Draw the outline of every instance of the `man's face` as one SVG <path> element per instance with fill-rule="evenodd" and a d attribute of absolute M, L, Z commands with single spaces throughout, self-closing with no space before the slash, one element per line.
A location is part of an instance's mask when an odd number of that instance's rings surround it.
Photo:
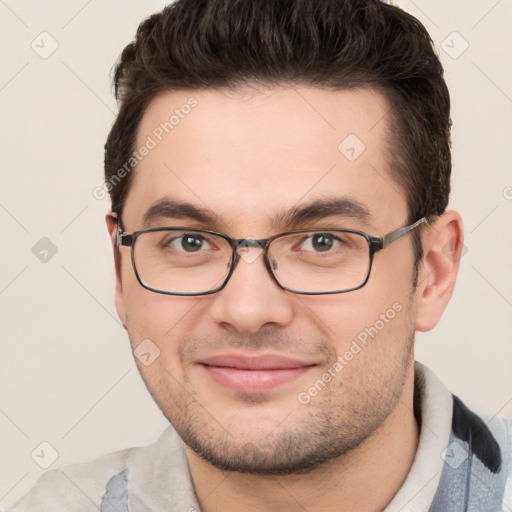
<path fill-rule="evenodd" d="M 410 234 L 376 254 L 368 283 L 359 290 L 333 295 L 302 296 L 281 289 L 267 272 L 263 257 L 241 259 L 225 289 L 211 295 L 188 297 L 159 294 L 144 289 L 136 280 L 128 248 L 120 248 L 122 292 L 118 286 L 116 303 L 134 349 L 147 338 L 160 350 L 160 356 L 147 366 L 138 362 L 140 371 L 155 401 L 189 447 L 219 468 L 250 472 L 275 473 L 305 469 L 346 452 L 359 445 L 390 417 L 411 380 L 416 299 L 413 288 L 413 253 Z M 378 93 L 368 90 L 332 92 L 304 87 L 272 89 L 266 92 L 179 91 L 163 94 L 150 104 L 139 127 L 136 149 L 148 143 L 148 136 L 158 143 L 136 167 L 121 219 L 127 233 L 150 227 L 183 227 L 216 230 L 238 239 L 261 239 L 293 229 L 349 228 L 380 236 L 407 224 L 406 192 L 391 179 L 389 170 L 387 101 Z M 314 219 L 300 218 L 293 225 L 282 223 L 289 214 L 316 201 L 340 199 L 356 202 L 368 209 L 368 218 L 327 212 Z M 164 198 L 177 203 L 187 203 L 215 218 L 208 222 L 183 216 L 158 218 L 144 226 L 143 215 L 151 206 Z M 198 104 L 158 141 L 155 130 L 193 96 Z"/>

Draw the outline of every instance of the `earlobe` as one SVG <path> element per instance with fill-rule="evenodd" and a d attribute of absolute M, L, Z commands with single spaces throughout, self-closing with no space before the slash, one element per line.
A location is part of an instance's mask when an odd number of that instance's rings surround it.
<path fill-rule="evenodd" d="M 418 313 L 416 321 L 416 331 L 429 331 L 438 323 L 452 295 L 454 289 L 463 247 L 463 232 L 462 219 L 456 211 L 448 211 L 436 219 L 429 227 L 423 238 L 423 246 L 424 256 L 419 275 L 417 292 L 418 306 Z"/>
<path fill-rule="evenodd" d="M 124 298 L 122 289 L 121 272 L 121 255 L 117 246 L 117 230 L 118 226 L 117 221 L 117 217 L 115 213 L 110 212 L 106 214 L 105 219 L 113 252 L 115 273 L 115 303 L 117 312 L 124 328 L 127 329 L 126 324 L 126 314 L 124 302 Z"/>

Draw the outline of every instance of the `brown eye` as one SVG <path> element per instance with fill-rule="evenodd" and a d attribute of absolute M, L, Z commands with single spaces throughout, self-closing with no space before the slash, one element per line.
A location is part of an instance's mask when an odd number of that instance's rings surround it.
<path fill-rule="evenodd" d="M 345 242 L 338 237 L 331 233 L 313 233 L 303 238 L 300 244 L 300 250 L 315 253 L 326 253 L 342 247 Z"/>
<path fill-rule="evenodd" d="M 193 233 L 183 233 L 178 236 L 174 236 L 161 242 L 161 247 L 171 249 L 175 251 L 189 253 L 198 252 L 204 249 L 208 249 L 212 248 L 211 245 L 205 237 L 201 235 Z"/>
<path fill-rule="evenodd" d="M 315 234 L 311 239 L 311 244 L 313 248 L 317 251 L 322 252 L 330 250 L 333 246 L 334 240 L 334 236 L 327 234 Z"/>
<path fill-rule="evenodd" d="M 201 249 L 204 242 L 204 238 L 197 235 L 186 234 L 181 237 L 181 244 L 183 249 L 187 252 L 195 252 Z"/>

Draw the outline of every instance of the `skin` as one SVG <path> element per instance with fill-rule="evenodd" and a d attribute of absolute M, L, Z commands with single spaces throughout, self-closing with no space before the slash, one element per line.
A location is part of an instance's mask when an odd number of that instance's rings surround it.
<path fill-rule="evenodd" d="M 306 296 L 283 291 L 269 275 L 260 256 L 250 263 L 241 260 L 226 287 L 218 293 L 197 297 L 168 296 L 147 291 L 136 281 L 128 248 L 114 249 L 121 271 L 116 284 L 116 307 L 134 349 L 147 337 L 160 349 L 160 356 L 148 367 L 137 362 L 143 379 L 157 404 L 188 445 L 186 451 L 196 492 L 202 512 L 250 510 L 315 511 L 383 510 L 404 482 L 415 455 L 420 430 L 413 414 L 414 367 L 413 332 L 431 330 L 440 318 L 453 292 L 462 244 L 462 223 L 459 214 L 450 210 L 422 230 L 424 252 L 417 288 L 413 290 L 413 252 L 410 234 L 376 254 L 369 282 L 357 291 L 332 295 Z M 368 221 L 346 217 L 329 217 L 293 227 L 305 229 L 332 226 L 362 230 L 378 237 L 407 224 L 406 192 L 392 179 L 389 171 L 387 102 L 381 94 L 372 90 L 330 91 L 308 87 L 267 89 L 179 91 L 162 94 L 149 105 L 138 130 L 137 147 L 177 108 L 193 95 L 199 105 L 137 165 L 123 211 L 123 227 L 127 234 L 142 228 L 143 212 L 164 196 L 210 210 L 219 220 L 207 224 L 184 218 L 158 220 L 153 226 L 182 226 L 216 230 L 235 238 L 265 238 L 288 230 L 272 223 L 272 217 L 318 199 L 348 196 L 363 204 L 371 212 Z M 264 392 L 243 394 L 216 383 L 199 363 L 206 357 L 228 352 L 248 355 L 281 354 L 313 365 L 296 379 Z M 374 324 L 396 302 L 403 309 L 305 405 L 296 398 L 325 374 L 365 328 Z M 337 148 L 348 134 L 357 134 L 367 149 L 352 163 Z M 111 215 L 105 218 L 114 247 L 116 224 Z"/>

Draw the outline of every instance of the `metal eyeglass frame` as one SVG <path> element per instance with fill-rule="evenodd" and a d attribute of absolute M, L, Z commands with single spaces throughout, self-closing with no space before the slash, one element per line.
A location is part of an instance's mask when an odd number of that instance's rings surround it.
<path fill-rule="evenodd" d="M 239 246 L 250 247 L 255 247 L 263 249 L 265 265 L 269 273 L 280 288 L 293 293 L 305 295 L 324 295 L 350 292 L 364 287 L 368 281 L 372 266 L 374 255 L 378 252 L 424 223 L 429 223 L 428 218 L 424 217 L 409 225 L 393 231 L 383 236 L 373 236 L 361 231 L 347 229 L 329 228 L 292 231 L 283 233 L 264 239 L 233 239 L 226 235 L 215 231 L 178 227 L 152 228 L 133 232 L 129 234 L 122 230 L 120 216 L 112 218 L 117 220 L 118 226 L 116 243 L 117 247 L 130 247 L 132 264 L 137 279 L 143 288 L 156 293 L 180 296 L 198 296 L 216 293 L 225 287 L 241 258 L 238 250 Z M 357 234 L 366 239 L 369 247 L 369 264 L 366 277 L 360 285 L 348 289 L 323 292 L 308 292 L 291 289 L 280 283 L 274 273 L 268 254 L 268 249 L 272 241 L 288 235 L 304 233 L 314 231 L 340 232 Z M 137 269 L 134 254 L 134 248 L 137 237 L 144 233 L 156 232 L 159 231 L 185 231 L 189 233 L 205 233 L 221 237 L 229 243 L 233 251 L 231 260 L 229 273 L 221 284 L 212 290 L 204 292 L 172 292 L 153 288 L 142 281 Z"/>

